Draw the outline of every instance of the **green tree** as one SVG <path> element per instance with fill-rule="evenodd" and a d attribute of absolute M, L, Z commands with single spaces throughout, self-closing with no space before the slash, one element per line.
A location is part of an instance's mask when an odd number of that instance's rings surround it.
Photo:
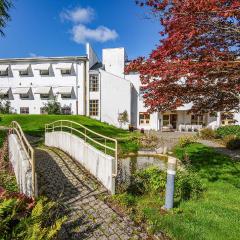
<path fill-rule="evenodd" d="M 4 34 L 3 30 L 6 26 L 7 22 L 11 19 L 9 13 L 10 8 L 13 6 L 12 1 L 10 0 L 0 0 L 0 35 L 4 36 Z"/>
<path fill-rule="evenodd" d="M 44 105 L 43 109 L 44 111 L 45 112 L 49 114 L 53 114 L 60 115 L 61 113 L 61 104 L 55 99 L 57 98 L 54 98 L 50 100 Z"/>

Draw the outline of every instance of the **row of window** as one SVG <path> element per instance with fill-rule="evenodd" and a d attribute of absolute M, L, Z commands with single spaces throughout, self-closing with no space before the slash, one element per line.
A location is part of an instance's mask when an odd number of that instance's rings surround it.
<path fill-rule="evenodd" d="M 34 98 L 32 94 L 28 93 L 27 94 L 23 93 L 24 94 L 19 94 L 20 99 L 25 100 L 34 100 Z M 40 94 L 40 99 L 43 100 L 49 100 L 54 98 L 54 96 L 50 94 Z M 68 99 L 73 99 L 73 98 L 72 94 L 61 94 L 61 99 L 65 100 Z M 10 98 L 9 94 L 3 94 L 5 95 L 0 95 L 0 98 L 6 100 L 13 100 L 13 98 Z"/>
<path fill-rule="evenodd" d="M 71 107 L 66 106 L 61 108 L 61 113 L 65 115 L 69 115 L 72 114 Z M 20 114 L 30 114 L 29 107 L 20 107 Z M 43 107 L 41 108 L 40 109 L 40 114 L 46 114 L 45 108 Z"/>
<path fill-rule="evenodd" d="M 28 68 L 22 70 L 18 70 L 19 74 L 19 76 L 23 76 L 22 77 L 26 76 L 30 76 L 31 75 L 31 71 L 29 66 Z M 10 75 L 10 71 L 11 71 L 9 67 L 5 70 L 0 70 L 0 77 L 9 77 Z M 42 76 L 50 76 L 50 69 L 48 68 L 49 69 L 45 69 L 39 70 L 39 74 Z M 61 75 L 64 76 L 68 75 L 72 75 L 72 70 L 70 69 L 60 69 Z"/>

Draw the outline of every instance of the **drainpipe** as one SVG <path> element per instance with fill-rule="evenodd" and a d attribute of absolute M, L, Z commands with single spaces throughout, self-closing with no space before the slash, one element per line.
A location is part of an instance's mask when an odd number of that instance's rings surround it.
<path fill-rule="evenodd" d="M 79 95 L 79 84 L 78 69 L 78 63 L 76 58 L 76 115 L 78 115 L 78 107 L 79 103 L 78 99 Z"/>

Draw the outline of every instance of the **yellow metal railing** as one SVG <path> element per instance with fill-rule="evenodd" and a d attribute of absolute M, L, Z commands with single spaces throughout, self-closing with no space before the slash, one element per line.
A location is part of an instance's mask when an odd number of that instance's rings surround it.
<path fill-rule="evenodd" d="M 63 131 L 67 131 L 68 130 L 71 134 L 80 135 L 79 137 L 81 137 L 86 143 L 89 139 L 90 142 L 94 143 L 93 146 L 100 147 L 104 149 L 104 151 L 98 148 L 100 150 L 106 154 L 107 154 L 107 151 L 111 151 L 114 155 L 115 159 L 115 168 L 114 166 L 115 171 L 114 171 L 113 175 L 117 176 L 117 170 L 118 148 L 118 144 L 117 140 L 103 135 L 96 132 L 88 128 L 83 125 L 73 121 L 67 120 L 59 120 L 45 125 L 45 132 Z"/>
<path fill-rule="evenodd" d="M 32 173 L 32 191 L 34 196 L 37 197 L 37 180 L 35 166 L 35 153 L 33 148 L 30 144 L 23 132 L 21 127 L 18 122 L 14 121 L 12 121 L 10 125 L 10 134 L 15 134 L 17 135 L 23 149 L 27 155 L 29 161 L 31 165 Z"/>

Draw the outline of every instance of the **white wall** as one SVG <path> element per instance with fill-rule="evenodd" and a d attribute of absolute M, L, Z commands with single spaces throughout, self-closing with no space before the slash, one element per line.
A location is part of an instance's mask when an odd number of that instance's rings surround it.
<path fill-rule="evenodd" d="M 24 100 L 20 98 L 19 94 L 13 94 L 13 99 L 10 99 L 11 105 L 15 113 L 20 113 L 20 107 L 29 107 L 30 114 L 40 114 L 40 108 L 43 107 L 47 100 L 41 100 L 39 94 L 35 94 L 35 90 L 39 87 L 52 87 L 54 95 L 58 92 L 58 87 L 68 86 L 72 86 L 74 90 L 73 98 L 66 100 L 61 98 L 61 94 L 57 96 L 57 100 L 61 103 L 62 106 L 66 105 L 71 107 L 73 114 L 76 114 L 76 110 L 77 106 L 76 104 L 78 95 L 79 110 L 79 114 L 84 114 L 84 86 L 85 82 L 84 69 L 85 67 L 83 62 L 76 63 L 72 61 L 72 75 L 62 76 L 59 68 L 59 64 L 64 64 L 64 61 L 59 60 L 59 62 L 49 60 L 49 62 L 44 61 L 44 64 L 49 64 L 51 70 L 49 76 L 41 76 L 38 69 L 37 70 L 38 64 L 42 64 L 41 60 L 38 62 L 31 63 L 30 59 L 31 66 L 32 76 L 19 76 L 19 71 L 15 69 L 17 69 L 18 64 L 24 65 L 21 62 L 17 63 L 11 64 L 11 72 L 12 76 L 4 77 L 0 77 L 0 88 L 9 88 L 13 89 L 22 87 L 27 88 L 32 88 L 33 98 L 29 100 Z M 1 62 L 0 65 L 4 65 Z"/>
<path fill-rule="evenodd" d="M 32 187 L 32 174 L 31 165 L 25 152 L 22 148 L 19 140 L 16 134 L 9 134 L 8 139 L 9 159 L 13 167 L 17 182 L 19 189 L 20 192 L 30 197 L 34 196 L 33 190 Z"/>
<path fill-rule="evenodd" d="M 101 80 L 101 121 L 120 127 L 127 128 L 131 121 L 131 82 L 129 81 L 114 75 L 103 70 L 100 70 Z M 129 123 L 126 124 L 122 126 L 121 125 L 118 121 L 119 113 L 123 113 L 126 110 L 128 113 L 129 119 Z"/>
<path fill-rule="evenodd" d="M 72 134 L 65 132 L 51 132 L 45 134 L 45 145 L 58 148 L 66 152 L 83 166 L 101 182 L 113 195 L 115 192 L 115 178 L 113 177 L 115 166 L 115 159 L 110 156 L 105 154 L 91 146 L 90 144 L 86 143 L 80 138 Z"/>
<path fill-rule="evenodd" d="M 124 78 L 124 74 L 125 62 L 127 58 L 127 56 L 124 48 L 111 48 L 109 49 L 103 49 L 102 54 L 103 59 L 102 60 L 104 66 L 106 71 L 113 74 L 118 76 Z"/>
<path fill-rule="evenodd" d="M 92 47 L 88 42 L 86 45 L 86 50 L 89 62 L 89 68 L 90 68 L 97 63 L 100 62 L 95 52 Z"/>

